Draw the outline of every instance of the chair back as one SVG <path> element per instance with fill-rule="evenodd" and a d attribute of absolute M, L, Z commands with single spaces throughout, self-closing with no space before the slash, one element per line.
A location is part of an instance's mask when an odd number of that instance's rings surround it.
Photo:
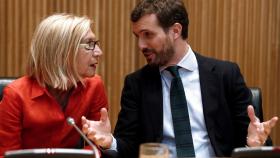
<path fill-rule="evenodd" d="M 250 87 L 250 88 L 252 95 L 252 103 L 255 109 L 255 115 L 259 118 L 261 122 L 263 121 L 263 117 L 262 102 L 262 96 L 261 89 L 257 87 Z"/>
<path fill-rule="evenodd" d="M 2 100 L 3 94 L 3 90 L 5 86 L 15 80 L 17 78 L 7 77 L 0 77 L 0 102 Z"/>

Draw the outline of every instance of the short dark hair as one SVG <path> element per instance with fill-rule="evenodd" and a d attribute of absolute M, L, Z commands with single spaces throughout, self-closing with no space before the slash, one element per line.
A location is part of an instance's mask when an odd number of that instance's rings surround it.
<path fill-rule="evenodd" d="M 166 31 L 175 23 L 180 23 L 182 26 L 182 31 L 181 35 L 184 40 L 188 37 L 188 25 L 189 23 L 188 14 L 183 2 L 180 0 L 143 0 L 138 3 L 134 9 L 131 14 L 131 20 L 132 22 L 136 22 L 142 17 L 145 15 L 150 14 L 154 14 L 156 15 L 159 22 L 159 25 Z"/>

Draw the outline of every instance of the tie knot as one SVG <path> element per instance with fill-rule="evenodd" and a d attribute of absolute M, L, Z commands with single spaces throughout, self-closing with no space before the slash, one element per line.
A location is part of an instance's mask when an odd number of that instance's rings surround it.
<path fill-rule="evenodd" d="M 171 73 L 173 77 L 181 77 L 179 75 L 178 68 L 179 70 L 179 66 L 170 66 L 165 69 Z"/>

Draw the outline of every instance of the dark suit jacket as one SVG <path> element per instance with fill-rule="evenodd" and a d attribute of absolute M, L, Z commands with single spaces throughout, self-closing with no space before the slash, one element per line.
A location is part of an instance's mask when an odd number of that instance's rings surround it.
<path fill-rule="evenodd" d="M 249 123 L 249 119 L 247 113 L 247 105 L 251 104 L 251 92 L 247 87 L 241 74 L 238 65 L 234 63 L 207 58 L 195 53 L 198 62 L 202 99 L 203 109 L 206 126 L 211 143 L 217 156 L 230 156 L 232 151 L 236 147 L 244 147 L 246 144 L 247 128 Z M 160 74 L 158 68 L 147 65 L 145 67 L 131 74 L 126 77 L 121 99 L 121 108 L 115 130 L 114 135 L 117 140 L 117 144 L 119 153 L 119 157 L 129 157 L 127 158 L 138 157 L 139 144 L 146 142 L 161 142 L 163 135 L 163 109 L 162 86 Z"/>

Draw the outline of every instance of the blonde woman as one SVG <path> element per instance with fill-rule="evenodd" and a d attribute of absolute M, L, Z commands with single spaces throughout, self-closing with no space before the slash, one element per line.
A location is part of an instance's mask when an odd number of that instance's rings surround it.
<path fill-rule="evenodd" d="M 91 20 L 86 17 L 79 17 L 67 14 L 55 14 L 44 19 L 39 25 L 34 33 L 31 45 L 31 52 L 28 60 L 27 69 L 27 74 L 5 87 L 2 101 L 0 103 L 0 158 L 7 150 L 35 148 L 75 148 L 79 143 L 80 137 L 73 127 L 69 126 L 66 121 L 67 117 L 73 117 L 77 124 L 81 129 L 81 117 L 86 116 L 91 119 L 96 120 L 100 119 L 100 109 L 104 108 L 108 109 L 108 102 L 103 83 L 100 77 L 95 72 L 102 52 L 98 44 L 96 37 L 91 28 L 92 24 Z"/>

